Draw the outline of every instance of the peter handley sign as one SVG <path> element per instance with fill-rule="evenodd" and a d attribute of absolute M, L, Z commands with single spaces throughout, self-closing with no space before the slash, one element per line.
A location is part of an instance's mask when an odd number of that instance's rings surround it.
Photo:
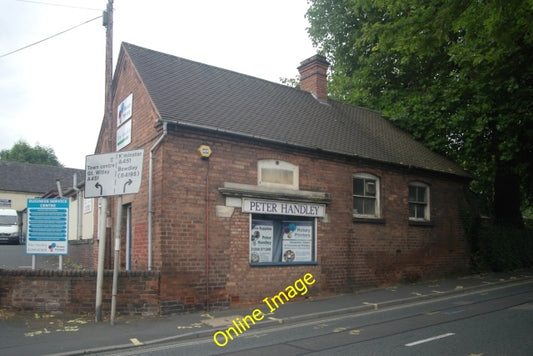
<path fill-rule="evenodd" d="M 244 198 L 242 205 L 242 211 L 248 213 L 269 214 L 298 216 L 317 217 L 324 217 L 325 213 L 325 205 L 309 203 L 284 201 L 275 201 L 252 199 Z"/>

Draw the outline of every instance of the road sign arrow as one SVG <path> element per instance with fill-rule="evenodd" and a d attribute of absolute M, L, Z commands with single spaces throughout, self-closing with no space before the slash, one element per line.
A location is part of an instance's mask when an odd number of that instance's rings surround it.
<path fill-rule="evenodd" d="M 108 196 L 138 193 L 141 184 L 144 149 L 138 149 L 138 150 L 109 153 L 86 156 L 86 182 L 90 182 L 91 184 L 86 185 L 85 198 L 97 198 L 103 196 Z"/>
<path fill-rule="evenodd" d="M 123 192 L 124 194 L 126 190 L 126 186 L 128 185 L 131 185 L 133 182 L 131 178 L 129 180 L 124 183 Z"/>

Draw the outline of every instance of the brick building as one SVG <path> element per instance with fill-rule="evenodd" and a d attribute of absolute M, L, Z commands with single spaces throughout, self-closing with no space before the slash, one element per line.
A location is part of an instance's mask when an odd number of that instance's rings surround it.
<path fill-rule="evenodd" d="M 300 64 L 301 90 L 132 45 L 123 42 L 113 82 L 113 128 L 104 122 L 96 151 L 104 154 L 109 136 L 116 151 L 144 149 L 142 184 L 138 194 L 123 196 L 125 212 L 122 237 L 121 268 L 136 270 L 154 269 L 161 274 L 160 297 L 162 308 L 182 307 L 233 306 L 259 303 L 263 298 L 275 294 L 308 272 L 317 279 L 310 293 L 331 293 L 455 272 L 468 268 L 468 249 L 458 212 L 464 202 L 464 189 L 470 178 L 458 165 L 431 151 L 392 124 L 377 112 L 328 99 L 326 89 L 328 64 L 322 56 L 313 56 Z M 117 202 L 110 198 L 110 208 Z"/>

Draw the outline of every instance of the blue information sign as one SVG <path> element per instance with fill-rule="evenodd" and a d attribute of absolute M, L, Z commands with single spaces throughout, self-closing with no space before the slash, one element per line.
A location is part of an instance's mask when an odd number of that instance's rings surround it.
<path fill-rule="evenodd" d="M 68 254 L 68 233 L 69 211 L 69 199 L 27 199 L 27 230 L 26 254 L 57 255 L 64 255 Z"/>

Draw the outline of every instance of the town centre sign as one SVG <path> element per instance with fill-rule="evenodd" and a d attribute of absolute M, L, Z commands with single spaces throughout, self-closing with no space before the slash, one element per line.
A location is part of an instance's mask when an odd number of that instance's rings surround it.
<path fill-rule="evenodd" d="M 117 297 L 120 242 L 122 207 L 122 196 L 126 194 L 135 194 L 139 192 L 142 176 L 142 170 L 144 153 L 143 149 L 86 156 L 86 165 L 85 198 L 97 198 L 109 196 L 118 196 L 117 203 L 117 209 L 115 217 L 116 223 L 115 229 L 114 260 L 112 296 L 110 323 L 114 324 Z M 105 246 L 105 233 L 101 235 L 99 230 L 99 240 L 100 242 L 98 256 L 97 282 L 96 301 L 96 320 L 99 321 L 101 317 L 102 294 Z M 102 209 L 102 216 L 99 217 L 99 222 L 104 221 L 106 212 Z"/>
<path fill-rule="evenodd" d="M 138 192 L 140 187 L 142 175 L 143 157 L 144 149 L 86 156 L 86 167 L 85 198 L 92 198 L 128 194 L 134 194 Z"/>

